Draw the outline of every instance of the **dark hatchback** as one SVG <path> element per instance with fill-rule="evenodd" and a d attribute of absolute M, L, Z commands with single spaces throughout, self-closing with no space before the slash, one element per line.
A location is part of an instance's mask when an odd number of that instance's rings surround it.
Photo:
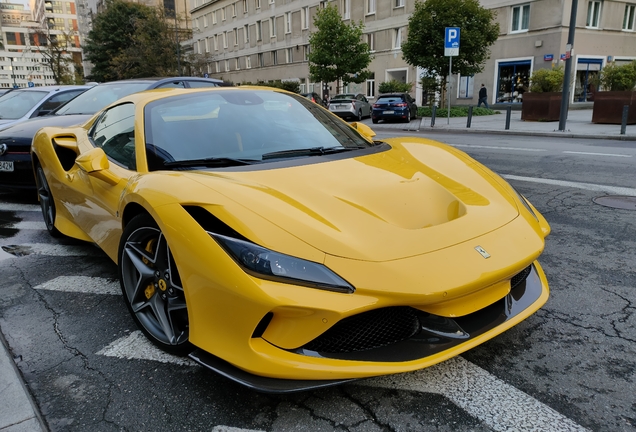
<path fill-rule="evenodd" d="M 371 117 L 374 124 L 377 123 L 381 120 L 396 120 L 408 123 L 413 119 L 417 118 L 417 106 L 411 96 L 406 93 L 381 94 L 373 105 Z"/>
<path fill-rule="evenodd" d="M 34 135 L 39 129 L 50 126 L 65 127 L 82 124 L 98 111 L 121 98 L 140 91 L 159 88 L 188 88 L 215 87 L 229 85 L 220 80 L 192 77 L 177 77 L 173 78 L 146 78 L 116 81 L 100 84 L 91 88 L 55 110 L 49 115 L 28 120 L 0 131 L 0 191 L 11 191 L 36 188 L 30 153 L 30 148 Z"/>

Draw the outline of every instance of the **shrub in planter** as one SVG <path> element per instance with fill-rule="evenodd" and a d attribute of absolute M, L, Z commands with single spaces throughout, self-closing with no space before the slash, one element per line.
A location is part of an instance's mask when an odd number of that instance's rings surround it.
<path fill-rule="evenodd" d="M 594 103 L 592 119 L 593 123 L 621 124 L 624 105 L 629 106 L 627 124 L 636 124 L 636 91 L 634 91 L 636 84 L 636 61 L 629 64 L 619 66 L 614 63 L 606 65 L 599 74 L 598 83 L 604 91 L 596 92 L 594 96 Z"/>
<path fill-rule="evenodd" d="M 378 89 L 380 93 L 409 93 L 412 87 L 412 83 L 404 83 L 396 80 L 387 81 L 383 82 L 379 85 L 379 89 Z"/>
<path fill-rule="evenodd" d="M 539 69 L 534 71 L 530 79 L 530 91 L 523 94 L 522 109 L 521 120 L 536 121 L 558 121 L 560 116 L 560 107 L 561 103 L 564 72 L 562 67 L 558 67 L 553 69 Z"/>

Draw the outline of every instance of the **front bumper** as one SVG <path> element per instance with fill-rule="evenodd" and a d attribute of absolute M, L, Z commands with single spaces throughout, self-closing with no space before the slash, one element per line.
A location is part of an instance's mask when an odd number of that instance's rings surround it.
<path fill-rule="evenodd" d="M 7 190 L 22 190 L 27 189 L 32 190 L 36 189 L 34 174 L 30 155 L 27 151 L 26 153 L 8 153 L 1 157 L 0 156 L 0 161 L 9 161 L 13 162 L 13 171 L 9 172 L 5 171 L 0 171 L 0 189 Z"/>
<path fill-rule="evenodd" d="M 408 109 L 386 109 L 378 110 L 374 109 L 372 112 L 372 119 L 377 120 L 399 120 L 406 119 L 408 114 Z M 395 112 L 392 114 L 385 114 L 384 112 L 388 110 L 392 110 Z"/>

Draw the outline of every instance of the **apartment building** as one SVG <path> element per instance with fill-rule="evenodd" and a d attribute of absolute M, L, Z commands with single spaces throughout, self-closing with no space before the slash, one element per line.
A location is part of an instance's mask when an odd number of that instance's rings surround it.
<path fill-rule="evenodd" d="M 419 85 L 419 70 L 403 61 L 400 44 L 408 37 L 408 19 L 414 8 L 415 0 L 243 0 L 194 0 L 192 7 L 193 38 L 188 42 L 196 53 L 210 56 L 208 71 L 209 75 L 238 83 L 277 80 L 299 81 L 302 91 L 320 91 L 320 83 L 311 82 L 308 70 L 309 35 L 316 30 L 313 21 L 316 11 L 327 4 L 336 4 L 345 21 L 364 22 L 364 40 L 369 44 L 374 56 L 369 68 L 374 74 L 366 83 L 349 85 L 347 91 L 364 93 L 370 99 L 376 98 L 379 83 L 393 79 L 413 83 L 413 94 L 418 104 L 422 102 L 422 90 Z M 482 82 L 486 85 L 491 103 L 519 103 L 528 87 L 530 74 L 536 69 L 557 66 L 565 52 L 572 0 L 481 0 L 483 6 L 495 10 L 500 27 L 500 37 L 491 50 L 491 55 L 480 74 L 468 77 L 453 75 L 452 104 L 476 104 L 477 90 Z M 572 102 L 590 101 L 593 78 L 609 61 L 624 62 L 636 59 L 636 34 L 635 29 L 636 1 L 579 0 L 574 48 L 575 74 L 572 91 Z M 336 83 L 328 83 L 333 94 Z"/>
<path fill-rule="evenodd" d="M 1 27 L 4 49 L 0 51 L 0 87 L 20 87 L 50 85 L 55 84 L 53 75 L 45 62 L 44 56 L 39 52 L 38 46 L 45 43 L 37 32 L 47 32 L 60 41 L 68 41 L 68 55 L 76 62 L 82 63 L 82 54 L 75 3 L 73 0 L 37 0 L 31 2 L 31 10 L 27 10 L 22 3 L 8 3 L 0 2 L 1 22 Z M 74 64 L 70 67 L 74 71 Z"/>

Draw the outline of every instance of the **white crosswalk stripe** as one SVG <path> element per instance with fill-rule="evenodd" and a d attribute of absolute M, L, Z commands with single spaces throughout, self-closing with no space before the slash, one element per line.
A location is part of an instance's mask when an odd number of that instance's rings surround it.
<path fill-rule="evenodd" d="M 23 221 L 14 223 L 7 226 L 7 228 L 22 230 L 46 230 L 46 224 L 42 221 Z"/>
<path fill-rule="evenodd" d="M 79 276 L 61 276 L 44 283 L 37 286 L 34 289 L 43 290 L 87 293 L 96 294 L 121 295 L 121 290 L 120 285 L 118 280 L 97 277 Z"/>
<path fill-rule="evenodd" d="M 33 254 L 51 256 L 100 256 L 105 254 L 100 249 L 89 243 L 78 245 L 69 245 L 38 243 L 24 243 L 19 245 L 5 245 L 1 247 L 4 251 L 17 256 L 23 256 Z"/>
<path fill-rule="evenodd" d="M 2 202 L 0 205 L 0 211 L 35 211 L 40 212 L 41 208 L 38 204 L 24 204 L 10 203 Z"/>
<path fill-rule="evenodd" d="M 187 358 L 175 356 L 164 352 L 160 350 L 150 343 L 141 331 L 134 331 L 129 335 L 118 339 L 95 354 L 111 357 L 115 357 L 125 359 L 132 359 L 149 360 L 164 363 L 171 363 L 188 366 L 198 366 L 197 363 Z"/>

